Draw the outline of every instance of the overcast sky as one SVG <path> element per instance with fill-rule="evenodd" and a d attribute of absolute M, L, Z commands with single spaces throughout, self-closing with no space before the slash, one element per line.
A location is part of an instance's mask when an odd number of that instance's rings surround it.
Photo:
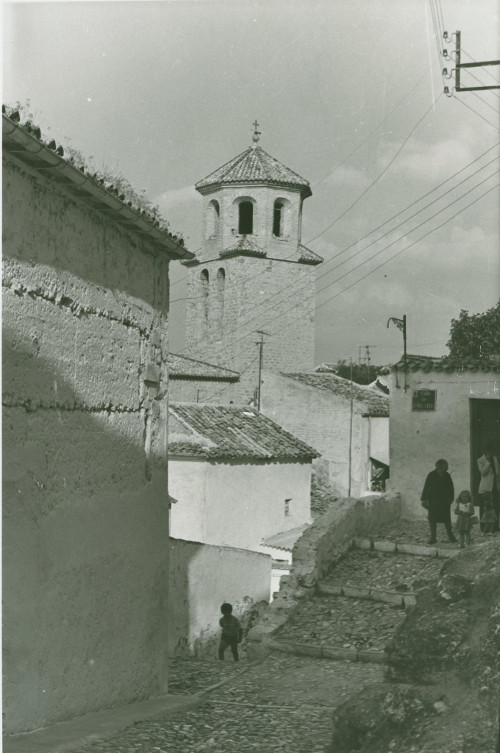
<path fill-rule="evenodd" d="M 498 2 L 492 0 L 391 0 L 232 0 L 116 2 L 3 3 L 4 66 L 3 101 L 28 100 L 44 135 L 75 147 L 126 176 L 139 191 L 144 189 L 193 252 L 201 245 L 201 197 L 193 190 L 194 183 L 251 145 L 252 120 L 260 122 L 261 147 L 312 183 L 313 196 L 304 203 L 303 241 L 327 260 L 318 270 L 316 362 L 359 356 L 359 345 L 370 345 L 372 363 L 396 361 L 402 350 L 401 332 L 385 325 L 390 316 L 408 315 L 408 352 L 444 355 L 451 321 L 464 308 L 477 313 L 494 305 L 500 296 L 498 192 L 498 118 L 500 90 L 444 96 L 438 48 L 446 45 L 434 35 L 433 10 L 437 12 L 437 26 L 462 32 L 462 62 L 498 59 Z M 183 301 L 171 304 L 171 347 L 179 353 L 183 343 Z M 462 72 L 463 85 L 493 84 L 499 77 L 498 66 Z M 172 263 L 172 301 L 185 297 L 185 268 Z"/>

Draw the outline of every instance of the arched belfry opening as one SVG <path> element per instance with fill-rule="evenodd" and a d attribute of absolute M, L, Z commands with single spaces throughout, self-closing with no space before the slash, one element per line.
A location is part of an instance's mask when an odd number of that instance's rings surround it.
<path fill-rule="evenodd" d="M 207 334 L 208 330 L 209 312 L 209 273 L 207 269 L 203 269 L 200 274 L 201 293 L 202 303 L 202 308 L 201 327 L 203 335 Z"/>
<path fill-rule="evenodd" d="M 220 339 L 223 336 L 224 324 L 225 289 L 226 274 L 224 268 L 220 267 L 217 272 L 216 281 L 217 311 L 217 335 Z"/>
<path fill-rule="evenodd" d="M 252 201 L 245 200 L 238 203 L 238 234 L 243 235 L 249 235 L 253 234 L 254 209 Z"/>
<path fill-rule="evenodd" d="M 216 238 L 219 234 L 220 210 L 220 206 L 218 201 L 214 199 L 210 201 L 207 207 L 206 226 L 206 238 Z"/>
<path fill-rule="evenodd" d="M 284 202 L 279 199 L 274 202 L 273 217 L 273 235 L 277 237 L 283 237 L 284 233 L 284 215 L 285 209 Z"/>

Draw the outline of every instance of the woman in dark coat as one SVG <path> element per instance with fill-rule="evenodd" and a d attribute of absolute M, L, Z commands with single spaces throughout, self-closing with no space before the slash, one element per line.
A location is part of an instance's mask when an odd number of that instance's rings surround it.
<path fill-rule="evenodd" d="M 436 543 L 436 531 L 437 523 L 444 523 L 449 541 L 456 542 L 451 526 L 451 506 L 454 499 L 454 489 L 452 479 L 448 472 L 448 464 L 446 460 L 440 459 L 435 463 L 435 469 L 428 474 L 421 497 L 422 502 L 424 506 L 428 511 L 428 517 L 430 529 L 430 544 Z"/>

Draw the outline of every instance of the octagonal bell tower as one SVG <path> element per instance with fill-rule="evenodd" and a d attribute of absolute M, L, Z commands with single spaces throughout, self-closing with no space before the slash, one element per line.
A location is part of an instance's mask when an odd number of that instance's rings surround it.
<path fill-rule="evenodd" d="M 186 349 L 189 355 L 237 370 L 242 374 L 242 399 L 251 399 L 257 381 L 259 332 L 265 332 L 264 368 L 275 371 L 311 370 L 314 365 L 314 345 L 315 267 L 324 260 L 301 244 L 301 228 L 303 200 L 311 195 L 310 183 L 271 156 L 259 146 L 260 131 L 255 121 L 252 146 L 195 184 L 203 199 L 203 247 L 197 258 L 184 264 L 189 268 L 186 322 Z"/>

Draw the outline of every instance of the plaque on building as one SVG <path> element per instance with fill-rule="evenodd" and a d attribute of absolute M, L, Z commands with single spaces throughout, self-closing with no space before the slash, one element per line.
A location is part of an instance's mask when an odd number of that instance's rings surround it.
<path fill-rule="evenodd" d="M 417 390 L 413 392 L 412 399 L 412 410 L 417 411 L 432 411 L 436 409 L 436 390 Z"/>

